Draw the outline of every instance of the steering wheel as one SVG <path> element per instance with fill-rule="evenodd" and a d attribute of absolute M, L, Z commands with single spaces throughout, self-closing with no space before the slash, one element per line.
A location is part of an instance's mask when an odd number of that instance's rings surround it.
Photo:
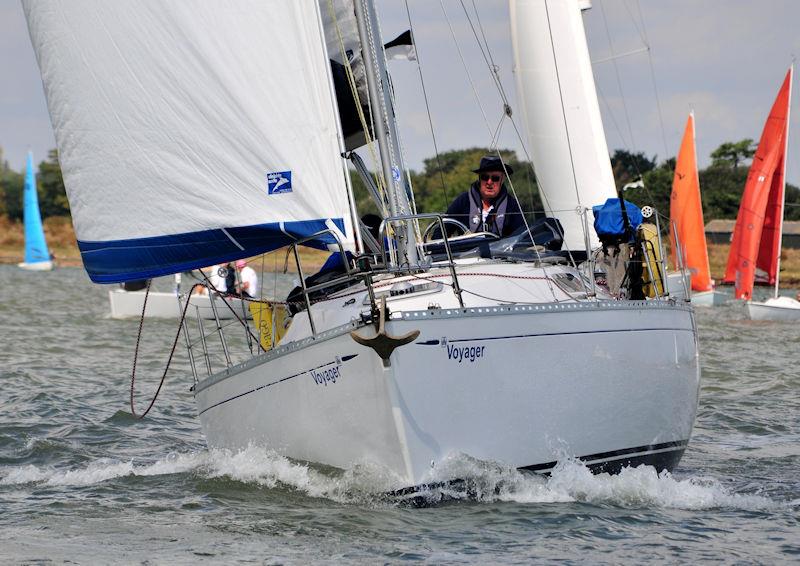
<path fill-rule="evenodd" d="M 442 220 L 443 224 L 448 225 L 453 225 L 460 231 L 457 236 L 470 232 L 469 228 L 459 221 L 452 218 L 443 217 Z M 428 225 L 423 233 L 422 238 L 423 242 L 426 243 L 430 242 L 429 237 L 433 234 L 434 230 L 440 227 L 439 222 L 433 222 Z M 438 239 L 443 239 L 443 234 L 442 236 Z"/>

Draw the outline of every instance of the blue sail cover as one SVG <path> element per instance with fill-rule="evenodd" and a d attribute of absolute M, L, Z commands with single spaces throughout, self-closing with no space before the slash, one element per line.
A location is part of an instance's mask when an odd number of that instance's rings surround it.
<path fill-rule="evenodd" d="M 46 242 L 40 213 L 32 152 L 29 152 L 27 158 L 23 200 L 24 212 L 25 251 L 24 256 L 25 263 L 31 264 L 50 261 L 50 254 Z"/>
<path fill-rule="evenodd" d="M 625 236 L 625 229 L 619 198 L 609 198 L 603 205 L 593 206 L 593 212 L 595 217 L 594 224 L 595 231 L 602 241 L 605 237 L 612 237 L 612 238 Z M 629 221 L 631 230 L 635 231 L 643 221 L 643 217 L 640 208 L 628 201 L 625 201 L 625 208 Z M 631 232 L 630 237 L 634 236 Z"/>
<path fill-rule="evenodd" d="M 94 282 L 107 283 L 154 277 L 260 254 L 327 229 L 337 231 L 345 246 L 352 247 L 353 237 L 349 184 L 319 5 L 316 1 L 279 0 L 110 2 L 106 0 L 23 0 L 23 6 L 43 80 L 75 229 L 85 268 Z M 335 240 L 328 234 L 311 243 L 322 248 Z"/>

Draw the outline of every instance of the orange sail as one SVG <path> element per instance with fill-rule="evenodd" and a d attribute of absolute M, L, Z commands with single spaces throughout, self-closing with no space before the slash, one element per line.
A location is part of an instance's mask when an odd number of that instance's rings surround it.
<path fill-rule="evenodd" d="M 734 231 L 724 282 L 735 283 L 735 298 L 750 300 L 757 273 L 761 282 L 771 284 L 776 282 L 780 255 L 784 192 L 784 167 L 792 73 L 792 68 L 787 74 L 771 110 L 763 131 L 749 171 Z"/>
<path fill-rule="evenodd" d="M 671 196 L 670 219 L 672 227 L 670 231 L 671 243 L 671 259 L 673 266 L 678 267 L 675 237 L 676 231 L 681 249 L 681 258 L 684 266 L 688 268 L 691 274 L 691 286 L 693 291 L 709 291 L 713 287 L 711 279 L 705 234 L 696 157 L 694 115 L 689 113 L 679 153 L 677 158 Z"/>

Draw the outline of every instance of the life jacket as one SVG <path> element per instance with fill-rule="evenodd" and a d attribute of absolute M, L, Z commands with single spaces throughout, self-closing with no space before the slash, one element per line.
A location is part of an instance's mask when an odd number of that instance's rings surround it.
<path fill-rule="evenodd" d="M 470 210 L 469 211 L 469 227 L 472 232 L 490 232 L 502 237 L 508 205 L 508 193 L 504 184 L 501 188 L 500 192 L 491 204 L 493 207 L 487 216 L 485 222 L 483 219 L 483 204 L 478 187 L 480 182 L 475 182 L 471 187 L 469 193 Z"/>

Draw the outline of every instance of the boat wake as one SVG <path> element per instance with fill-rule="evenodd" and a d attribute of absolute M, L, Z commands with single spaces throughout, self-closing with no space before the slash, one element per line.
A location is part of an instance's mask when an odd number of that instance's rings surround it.
<path fill-rule="evenodd" d="M 694 477 L 679 480 L 667 472 L 658 473 L 650 465 L 623 469 L 619 475 L 593 474 L 580 460 L 563 459 L 548 477 L 520 471 L 497 463 L 482 461 L 463 455 L 455 455 L 443 461 L 427 486 L 406 495 L 389 495 L 400 480 L 389 471 L 368 463 L 359 464 L 345 471 L 319 469 L 255 447 L 240 451 L 212 450 L 169 455 L 152 463 L 99 459 L 83 467 L 64 469 L 31 465 L 7 468 L 0 472 L 0 486 L 88 486 L 120 478 L 183 474 L 193 474 L 206 479 L 222 478 L 268 489 L 290 488 L 312 496 L 349 504 L 435 504 L 445 501 L 460 500 L 538 504 L 577 502 L 631 508 L 649 508 L 656 507 L 695 510 L 718 508 L 765 510 L 795 505 L 799 502 L 777 502 L 759 495 L 733 493 L 714 478 Z"/>

